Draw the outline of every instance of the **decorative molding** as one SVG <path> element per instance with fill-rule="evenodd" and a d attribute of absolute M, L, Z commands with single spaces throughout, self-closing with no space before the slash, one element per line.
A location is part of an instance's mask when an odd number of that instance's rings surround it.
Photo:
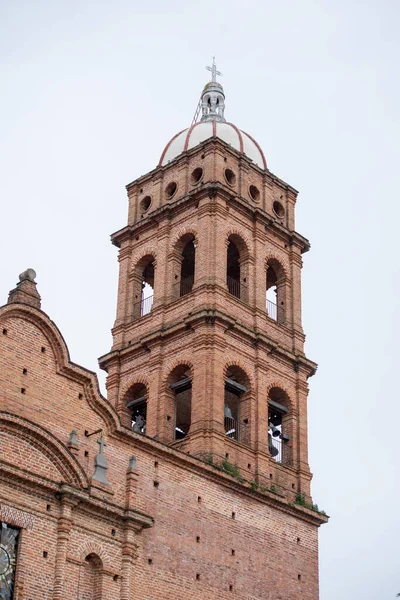
<path fill-rule="evenodd" d="M 57 438 L 41 427 L 21 417 L 5 412 L 0 412 L 0 421 L 1 431 L 12 435 L 16 438 L 20 438 L 34 447 L 45 456 L 55 467 L 65 479 L 66 483 L 82 488 L 88 488 L 89 482 L 86 474 L 79 462 Z"/>
<path fill-rule="evenodd" d="M 33 515 L 21 510 L 14 508 L 0 502 L 0 518 L 2 521 L 14 526 L 30 530 L 34 528 L 35 521 L 35 517 Z"/>

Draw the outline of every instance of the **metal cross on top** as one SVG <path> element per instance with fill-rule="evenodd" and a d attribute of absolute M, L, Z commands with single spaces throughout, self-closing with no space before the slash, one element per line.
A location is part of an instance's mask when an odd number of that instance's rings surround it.
<path fill-rule="evenodd" d="M 217 70 L 215 62 L 215 55 L 213 58 L 213 62 L 211 68 L 210 66 L 206 66 L 206 69 L 212 73 L 212 81 L 215 82 L 216 82 L 216 77 L 217 75 L 222 76 L 222 73 Z"/>

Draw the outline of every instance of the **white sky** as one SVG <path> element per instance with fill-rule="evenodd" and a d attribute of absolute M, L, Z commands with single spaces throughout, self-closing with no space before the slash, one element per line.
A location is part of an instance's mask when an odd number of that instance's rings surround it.
<path fill-rule="evenodd" d="M 321 364 L 317 376 L 310 380 L 309 422 L 314 501 L 331 515 L 330 524 L 320 529 L 320 566 L 321 600 L 391 600 L 400 589 L 399 464 L 399 401 L 398 385 L 400 280 L 398 259 L 399 181 L 399 2 L 391 1 L 210 1 L 191 3 L 183 0 L 140 3 L 133 0 L 0 1 L 0 98 L 1 304 L 25 268 L 35 268 L 43 308 L 58 325 L 69 346 L 72 360 L 97 371 L 97 357 L 110 349 L 117 288 L 117 253 L 108 235 L 127 224 L 126 184 L 155 167 L 166 141 L 191 122 L 202 87 L 209 77 L 204 67 L 215 53 L 226 95 L 226 117 L 254 136 L 263 148 L 271 171 L 301 191 L 297 207 L 297 230 L 311 240 L 312 250 L 305 257 L 303 281 L 304 325 L 307 335 L 307 355 Z"/>

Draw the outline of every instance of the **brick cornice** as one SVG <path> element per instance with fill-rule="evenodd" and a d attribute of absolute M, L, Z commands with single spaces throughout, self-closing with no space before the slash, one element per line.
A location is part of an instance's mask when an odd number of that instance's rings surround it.
<path fill-rule="evenodd" d="M 303 355 L 296 355 L 289 350 L 282 347 L 275 341 L 268 337 L 265 333 L 252 329 L 246 327 L 228 314 L 213 308 L 202 307 L 197 310 L 192 312 L 182 320 L 152 331 L 143 336 L 138 340 L 125 347 L 111 352 L 99 358 L 99 364 L 101 368 L 105 368 L 108 363 L 117 362 L 121 359 L 142 352 L 144 346 L 151 348 L 152 344 L 157 344 L 160 340 L 176 335 L 183 334 L 187 335 L 187 328 L 193 328 L 200 324 L 213 324 L 218 323 L 232 332 L 236 332 L 243 339 L 247 339 L 248 343 L 262 347 L 278 356 L 282 359 L 289 362 L 297 368 L 302 367 L 309 377 L 315 374 L 318 365 Z"/>
<path fill-rule="evenodd" d="M 135 437 L 135 445 L 139 446 L 143 451 L 148 453 L 152 457 L 166 458 L 170 462 L 192 473 L 196 473 L 225 487 L 248 497 L 252 497 L 263 503 L 311 524 L 317 526 L 327 522 L 328 517 L 304 507 L 292 503 L 283 497 L 268 491 L 262 493 L 251 489 L 240 483 L 224 473 L 210 466 L 203 461 L 184 452 L 166 445 L 161 442 L 133 432 L 126 429 L 116 432 L 116 436 L 121 437 Z M 114 437 L 112 433 L 110 437 Z"/>
<path fill-rule="evenodd" d="M 187 195 L 179 198 L 175 201 L 162 206 L 150 213 L 148 217 L 132 225 L 128 225 L 111 235 L 111 242 L 118 247 L 126 240 L 153 228 L 154 224 L 160 222 L 165 219 L 171 219 L 176 213 L 199 204 L 202 199 L 209 198 L 211 201 L 216 195 L 227 200 L 241 212 L 246 214 L 249 219 L 259 221 L 266 228 L 271 229 L 280 237 L 291 244 L 297 244 L 303 253 L 308 251 L 310 247 L 309 241 L 297 232 L 288 229 L 258 206 L 252 206 L 249 201 L 244 198 L 233 193 L 231 189 L 226 185 L 218 181 L 209 182 L 193 190 Z M 216 206 L 213 210 L 219 210 Z"/>

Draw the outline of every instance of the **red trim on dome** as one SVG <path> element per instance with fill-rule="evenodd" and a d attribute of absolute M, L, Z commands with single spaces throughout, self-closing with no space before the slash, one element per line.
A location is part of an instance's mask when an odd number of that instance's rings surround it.
<path fill-rule="evenodd" d="M 253 143 L 255 144 L 259 151 L 262 157 L 264 165 L 264 168 L 267 169 L 267 164 L 265 156 L 260 146 L 253 137 L 246 132 L 243 131 L 244 134 L 248 136 Z"/>
<path fill-rule="evenodd" d="M 240 130 L 232 123 L 228 122 L 225 124 L 227 124 L 234 128 L 234 129 L 237 133 L 239 138 L 240 150 L 241 153 L 244 153 L 244 148 L 243 139 Z"/>
<path fill-rule="evenodd" d="M 214 119 L 212 122 L 212 133 L 213 137 L 216 137 L 217 136 L 216 131 L 216 122 Z"/>
<path fill-rule="evenodd" d="M 180 135 L 184 132 L 188 130 L 186 129 L 179 131 L 169 142 L 168 142 L 163 151 L 159 161 L 158 166 L 162 166 L 162 163 L 165 155 L 172 142 Z"/>
<path fill-rule="evenodd" d="M 188 130 L 186 136 L 186 138 L 183 151 L 187 151 L 189 142 L 190 136 L 194 128 L 202 122 L 200 122 L 193 124 Z"/>

